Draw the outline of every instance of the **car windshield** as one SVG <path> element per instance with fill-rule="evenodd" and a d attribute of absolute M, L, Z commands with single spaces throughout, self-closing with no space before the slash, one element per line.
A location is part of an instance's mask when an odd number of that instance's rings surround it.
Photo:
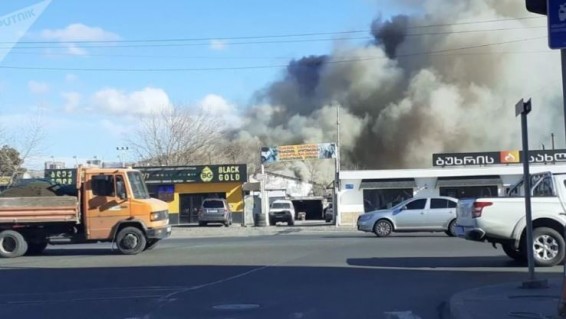
<path fill-rule="evenodd" d="M 150 197 L 147 187 L 142 176 L 140 172 L 136 171 L 129 171 L 127 174 L 133 196 L 136 199 L 149 199 Z"/>
<path fill-rule="evenodd" d="M 224 205 L 223 201 L 217 200 L 207 200 L 209 201 L 204 201 L 203 206 L 205 208 L 223 208 L 224 206 Z"/>
<path fill-rule="evenodd" d="M 409 199 L 405 200 L 399 203 L 391 208 L 389 209 L 394 210 L 402 208 L 407 205 L 408 202 L 412 200 L 413 199 Z"/>
<path fill-rule="evenodd" d="M 271 207 L 275 209 L 286 209 L 291 208 L 289 203 L 281 203 L 275 202 L 277 203 L 273 203 Z"/>

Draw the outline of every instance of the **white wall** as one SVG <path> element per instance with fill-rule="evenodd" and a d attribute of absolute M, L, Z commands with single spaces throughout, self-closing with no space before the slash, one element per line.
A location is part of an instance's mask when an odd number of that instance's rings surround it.
<path fill-rule="evenodd" d="M 354 212 L 363 213 L 364 209 L 363 200 L 363 190 L 359 189 L 362 180 L 341 180 L 341 188 L 339 197 L 340 197 L 338 208 L 340 212 Z M 354 189 L 346 189 L 346 184 L 352 184 Z"/>

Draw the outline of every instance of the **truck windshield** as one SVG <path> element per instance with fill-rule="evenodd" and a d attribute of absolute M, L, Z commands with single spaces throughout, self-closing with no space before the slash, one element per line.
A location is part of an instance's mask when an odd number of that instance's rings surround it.
<path fill-rule="evenodd" d="M 132 188 L 133 197 L 136 199 L 148 199 L 150 198 L 149 193 L 142 177 L 141 173 L 136 171 L 132 171 L 127 173 L 130 184 L 131 190 Z"/>

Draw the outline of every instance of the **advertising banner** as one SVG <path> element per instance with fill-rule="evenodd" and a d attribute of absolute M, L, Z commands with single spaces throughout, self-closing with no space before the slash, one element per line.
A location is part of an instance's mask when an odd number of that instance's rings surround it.
<path fill-rule="evenodd" d="M 236 164 L 232 165 L 212 165 L 190 166 L 155 167 L 135 167 L 143 173 L 146 184 L 163 184 L 186 183 L 207 183 L 230 182 L 240 182 L 242 183 L 247 181 L 247 166 L 244 164 Z"/>
<path fill-rule="evenodd" d="M 282 161 L 305 160 L 312 159 L 327 159 L 336 158 L 336 143 L 321 143 L 317 144 L 311 144 L 289 145 L 270 147 L 261 147 L 261 163 L 264 164 L 272 163 Z"/>

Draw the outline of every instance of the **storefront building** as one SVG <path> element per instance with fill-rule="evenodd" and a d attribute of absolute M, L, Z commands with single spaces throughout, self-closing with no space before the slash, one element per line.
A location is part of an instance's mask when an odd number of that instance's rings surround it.
<path fill-rule="evenodd" d="M 433 168 L 425 169 L 376 170 L 354 171 L 340 171 L 339 213 L 341 217 L 341 225 L 354 225 L 359 215 L 372 210 L 389 208 L 406 199 L 414 197 L 447 196 L 457 198 L 468 198 L 505 196 L 510 187 L 521 180 L 523 172 L 521 161 L 521 151 L 504 151 L 500 152 L 441 154 L 433 154 Z M 530 151 L 531 174 L 560 170 L 566 170 L 566 150 Z"/>
<path fill-rule="evenodd" d="M 228 164 L 224 165 L 181 166 L 157 167 L 137 167 L 144 175 L 147 186 L 151 196 L 163 200 L 169 204 L 170 220 L 171 224 L 182 223 L 198 223 L 198 211 L 204 199 L 209 198 L 222 198 L 226 199 L 233 214 L 233 223 L 240 223 L 244 209 L 243 192 L 242 186 L 247 180 L 247 166 L 243 164 Z"/>

